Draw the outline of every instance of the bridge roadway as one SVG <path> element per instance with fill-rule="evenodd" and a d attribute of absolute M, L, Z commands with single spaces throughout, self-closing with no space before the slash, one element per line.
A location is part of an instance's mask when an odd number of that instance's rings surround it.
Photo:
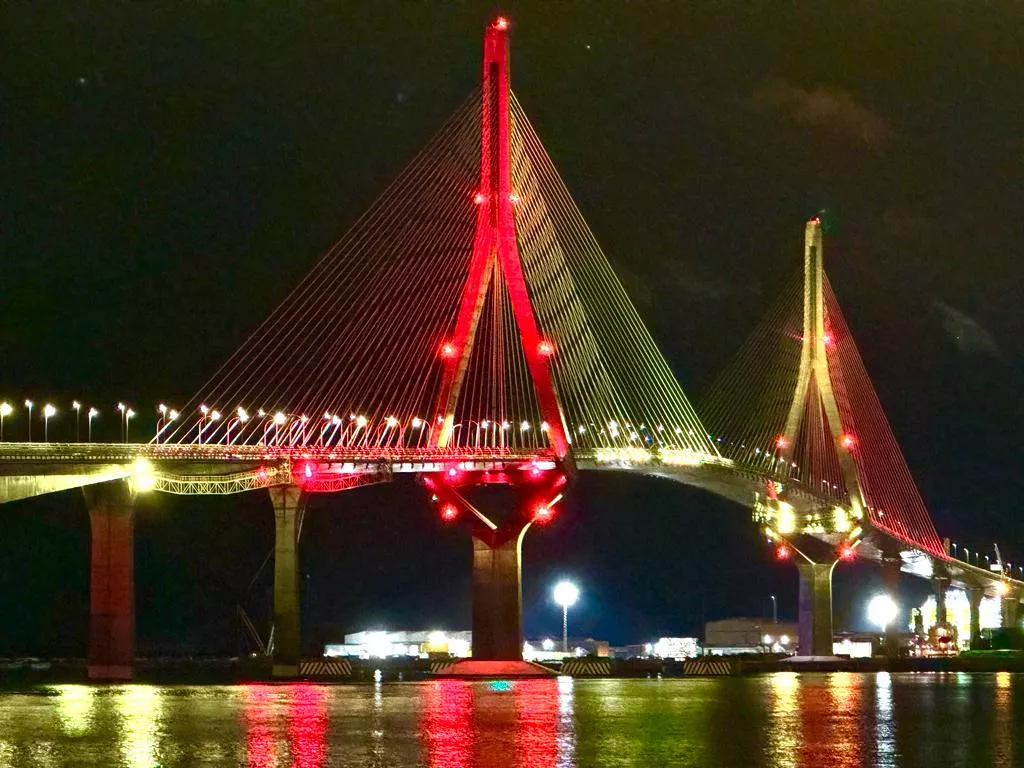
<path fill-rule="evenodd" d="M 129 480 L 139 489 L 183 495 L 212 495 L 242 492 L 293 483 L 312 493 L 335 492 L 366 484 L 388 481 L 393 474 L 419 474 L 443 472 L 454 466 L 465 471 L 493 471 L 534 466 L 555 467 L 553 455 L 496 450 L 446 451 L 405 447 L 366 450 L 308 446 L 91 443 L 0 443 L 0 503 L 116 480 Z M 574 453 L 576 471 L 627 472 L 666 479 L 703 489 L 750 509 L 757 495 L 763 495 L 768 477 L 717 456 L 703 456 L 682 450 L 661 455 L 640 449 L 611 449 Z M 981 589 L 986 596 L 1003 597 L 1009 585 L 1012 594 L 1024 594 L 1024 583 L 947 556 L 939 558 L 864 522 L 866 531 L 857 556 L 881 562 L 885 553 L 899 552 L 901 571 L 929 580 L 941 571 L 953 586 L 964 590 Z M 791 481 L 787 485 L 787 499 L 798 516 L 837 506 L 837 499 L 816 494 Z M 821 532 L 813 536 L 835 550 L 844 537 Z"/>

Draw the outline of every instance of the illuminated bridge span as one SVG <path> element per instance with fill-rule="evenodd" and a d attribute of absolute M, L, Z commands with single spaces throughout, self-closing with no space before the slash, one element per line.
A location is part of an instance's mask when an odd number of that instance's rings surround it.
<path fill-rule="evenodd" d="M 130 676 L 134 657 L 132 536 L 133 494 L 144 489 L 183 494 L 235 493 L 268 488 L 275 507 L 275 670 L 294 675 L 300 651 L 297 559 L 299 522 L 305 495 L 387 481 L 397 473 L 417 474 L 444 522 L 464 521 L 473 537 L 473 653 L 478 659 L 521 659 L 521 542 L 529 526 L 550 520 L 577 471 L 603 470 L 645 473 L 695 485 L 749 506 L 781 558 L 794 557 L 800 571 L 800 645 L 802 654 L 831 655 L 831 574 L 837 561 L 860 556 L 879 561 L 893 578 L 902 570 L 936 580 L 940 621 L 949 584 L 969 590 L 976 632 L 981 594 L 1002 597 L 1006 621 L 1013 620 L 1024 583 L 953 560 L 936 532 L 884 415 L 824 273 L 822 231 L 817 218 L 807 223 L 803 278 L 762 324 L 715 387 L 699 418 L 636 311 L 509 86 L 508 24 L 501 18 L 485 32 L 482 88 L 470 96 L 374 204 L 179 412 L 164 409 L 150 444 L 0 443 L 0 501 L 83 486 L 93 522 L 91 674 L 100 677 Z M 474 488 L 506 485 L 517 499 L 512 512 L 499 517 L 476 506 Z"/>

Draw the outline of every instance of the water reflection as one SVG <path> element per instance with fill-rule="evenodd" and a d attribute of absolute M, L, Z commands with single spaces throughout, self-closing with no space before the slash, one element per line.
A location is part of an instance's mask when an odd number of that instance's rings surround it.
<path fill-rule="evenodd" d="M 159 754 L 160 717 L 162 704 L 159 688 L 147 685 L 130 685 L 120 689 L 116 698 L 116 706 L 121 722 L 121 732 L 122 736 L 121 749 L 125 764 L 133 768 L 151 768 L 160 763 Z"/>
<path fill-rule="evenodd" d="M 422 686 L 420 722 L 420 736 L 426 764 L 432 768 L 501 767 L 537 768 L 552 766 L 574 766 L 575 741 L 572 698 L 573 683 L 544 679 L 513 681 L 496 686 L 486 683 L 457 680 L 437 680 Z"/>
<path fill-rule="evenodd" d="M 828 749 L 830 758 L 838 765 L 862 765 L 862 749 L 863 743 L 859 729 L 862 713 L 862 693 L 865 682 L 865 676 L 847 672 L 839 672 L 828 675 L 829 708 L 826 719 L 831 736 L 831 744 L 825 743 L 824 748 Z M 811 760 L 806 763 L 811 766 L 825 763 Z"/>
<path fill-rule="evenodd" d="M 797 692 L 800 684 L 798 675 L 794 672 L 781 672 L 770 675 L 769 702 L 770 716 L 768 738 L 768 751 L 770 765 L 780 768 L 795 768 L 798 764 L 797 755 L 802 733 Z"/>
<path fill-rule="evenodd" d="M 86 685 L 68 684 L 54 686 L 54 690 L 60 694 L 57 700 L 58 715 L 62 729 L 67 735 L 75 737 L 85 734 L 91 727 L 94 714 L 96 688 Z"/>
<path fill-rule="evenodd" d="M 296 768 L 321 768 L 326 762 L 327 750 L 328 713 L 326 704 L 328 690 L 322 686 L 310 684 L 295 684 L 287 686 L 270 686 L 259 684 L 251 684 L 242 687 L 243 713 L 246 731 L 245 737 L 248 768 L 276 768 L 281 765 Z"/>
<path fill-rule="evenodd" d="M 892 686 L 891 678 L 889 672 L 878 672 L 875 679 L 875 719 L 874 736 L 876 747 L 876 765 L 880 768 L 889 768 L 896 765 L 896 738 L 893 715 Z"/>
<path fill-rule="evenodd" d="M 997 672 L 995 676 L 995 693 L 993 727 L 993 765 L 997 768 L 1009 768 L 1018 764 L 1014 762 L 1014 737 L 1013 698 L 1012 675 L 1007 672 Z"/>

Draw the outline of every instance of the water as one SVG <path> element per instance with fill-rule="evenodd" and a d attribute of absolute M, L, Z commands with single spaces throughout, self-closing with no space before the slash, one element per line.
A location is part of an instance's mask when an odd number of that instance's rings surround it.
<path fill-rule="evenodd" d="M 258 684 L 217 687 L 59 685 L 32 693 L 0 693 L 0 766 L 229 766 L 319 768 L 323 766 L 429 766 L 433 768 L 579 766 L 657 766 L 827 768 L 831 766 L 990 766 L 1000 768 L 1024 765 L 1024 674 L 810 674 L 781 673 L 750 678 L 574 681 L 568 678 L 504 683 L 470 683 L 454 680 L 367 685 Z"/>

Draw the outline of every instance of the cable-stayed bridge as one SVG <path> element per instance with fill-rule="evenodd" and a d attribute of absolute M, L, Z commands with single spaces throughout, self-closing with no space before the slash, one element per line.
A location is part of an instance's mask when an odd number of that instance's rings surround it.
<path fill-rule="evenodd" d="M 949 584 L 969 591 L 974 636 L 982 594 L 1002 598 L 1005 621 L 1013 622 L 1024 583 L 951 558 L 912 479 L 824 272 L 822 224 L 815 218 L 806 224 L 803 274 L 751 337 L 700 408 L 695 410 L 640 318 L 509 86 L 508 24 L 499 18 L 485 32 L 482 82 L 379 198 L 179 412 L 163 408 L 153 440 L 143 444 L 0 442 L 0 502 L 84 486 L 92 520 L 91 671 L 97 677 L 129 676 L 134 656 L 133 499 L 142 490 L 201 495 L 269 489 L 275 511 L 275 669 L 294 675 L 300 651 L 297 555 L 304 499 L 308 494 L 336 492 L 406 474 L 417 475 L 444 522 L 466 524 L 473 538 L 473 630 L 475 658 L 513 660 L 521 655 L 521 543 L 528 529 L 551 520 L 577 472 L 602 470 L 651 474 L 704 488 L 747 506 L 781 557 L 793 557 L 800 571 L 800 645 L 802 654 L 831 655 L 831 575 L 837 562 L 859 556 L 878 561 L 893 578 L 901 570 L 935 580 L 940 619 Z M 479 489 L 503 488 L 500 499 Z"/>

